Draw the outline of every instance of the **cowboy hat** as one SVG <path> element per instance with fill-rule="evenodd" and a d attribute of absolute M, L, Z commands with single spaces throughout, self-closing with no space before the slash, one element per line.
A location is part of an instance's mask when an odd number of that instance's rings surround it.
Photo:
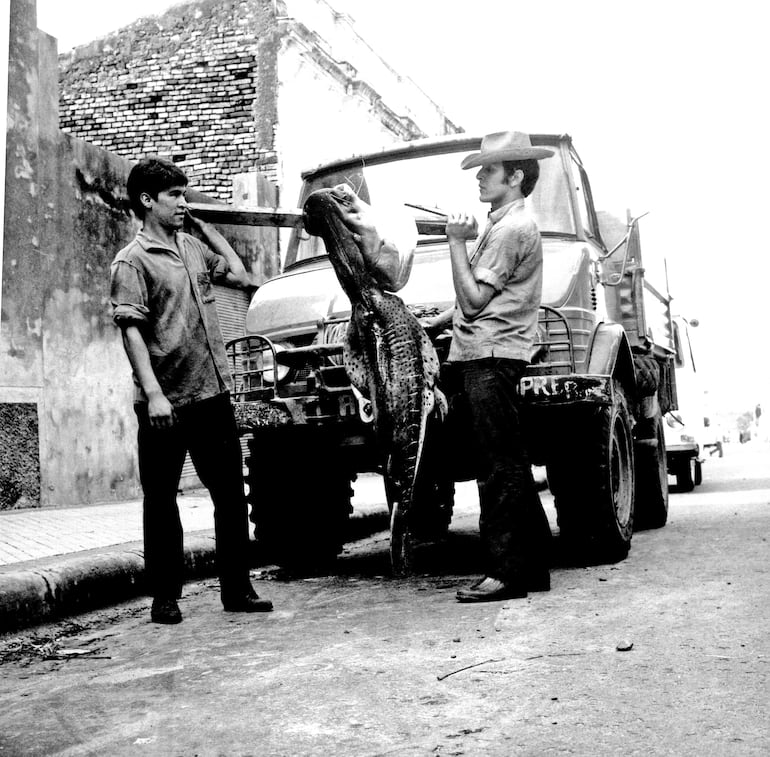
<path fill-rule="evenodd" d="M 529 135 L 523 132 L 511 131 L 505 131 L 487 135 L 483 137 L 480 151 L 471 154 L 464 158 L 461 164 L 462 170 L 491 163 L 510 161 L 547 158 L 554 154 L 552 150 L 532 146 Z"/>

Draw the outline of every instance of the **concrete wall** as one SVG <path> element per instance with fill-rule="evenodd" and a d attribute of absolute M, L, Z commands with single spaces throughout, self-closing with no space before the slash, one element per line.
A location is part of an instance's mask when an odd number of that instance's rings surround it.
<path fill-rule="evenodd" d="M 133 392 L 129 365 L 109 313 L 109 266 L 116 252 L 132 238 L 138 226 L 129 212 L 125 184 L 131 162 L 59 131 L 56 41 L 36 29 L 35 0 L 12 0 L 11 14 L 2 297 L 2 325 L 0 337 L 0 508 L 67 505 L 123 499 L 139 495 L 135 457 L 135 422 L 132 406 Z M 258 283 L 277 273 L 278 264 L 275 230 L 222 228 Z M 211 200 L 191 190 L 191 200 Z"/>
<path fill-rule="evenodd" d="M 17 423 L 21 432 L 12 435 L 13 454 L 4 459 L 2 507 L 69 504 L 135 493 L 134 466 L 124 442 L 128 427 L 125 416 L 131 402 L 124 377 L 127 368 L 109 318 L 107 281 L 111 256 L 134 232 L 123 189 L 129 163 L 59 133 L 56 40 L 36 30 L 35 2 L 12 0 L 9 45 L 9 75 L 4 234 L 2 320 L 0 335 L 0 403 L 3 407 L 3 427 Z M 38 487 L 30 486 L 30 470 L 39 471 Z"/>

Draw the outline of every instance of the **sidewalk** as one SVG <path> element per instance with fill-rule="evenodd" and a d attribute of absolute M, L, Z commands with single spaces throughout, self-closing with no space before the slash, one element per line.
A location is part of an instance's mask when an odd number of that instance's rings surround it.
<path fill-rule="evenodd" d="M 141 499 L 131 501 L 78 507 L 35 509 L 0 512 L 0 634 L 86 610 L 117 603 L 142 594 L 143 570 L 142 518 Z M 213 506 L 206 490 L 179 493 L 178 502 L 183 527 L 188 579 L 215 575 Z M 381 479 L 374 475 L 361 475 L 354 485 L 353 519 L 375 515 L 386 508 Z"/>

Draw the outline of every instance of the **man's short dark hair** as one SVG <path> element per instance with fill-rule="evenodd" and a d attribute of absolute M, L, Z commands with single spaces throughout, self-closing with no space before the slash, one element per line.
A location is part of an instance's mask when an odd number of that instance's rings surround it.
<path fill-rule="evenodd" d="M 129 174 L 127 182 L 127 190 L 131 207 L 137 218 L 144 219 L 145 209 L 140 200 L 141 193 L 148 193 L 153 199 L 157 199 L 159 193 L 175 186 L 187 186 L 188 179 L 184 172 L 171 161 L 156 157 L 151 158 L 144 158 L 134 165 Z"/>
<path fill-rule="evenodd" d="M 520 186 L 522 193 L 525 197 L 530 195 L 534 188 L 539 178 L 539 162 L 535 159 L 527 159 L 529 160 L 507 161 L 502 161 L 503 168 L 506 179 L 510 177 L 516 170 L 521 170 L 524 175 L 522 182 Z"/>

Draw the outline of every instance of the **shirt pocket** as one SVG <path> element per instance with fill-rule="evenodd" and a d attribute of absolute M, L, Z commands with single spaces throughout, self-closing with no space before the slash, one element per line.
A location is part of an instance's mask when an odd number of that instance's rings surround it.
<path fill-rule="evenodd" d="M 215 302 L 215 297 L 212 282 L 208 271 L 197 272 L 197 281 L 200 297 L 201 295 L 201 301 L 205 304 Z"/>

